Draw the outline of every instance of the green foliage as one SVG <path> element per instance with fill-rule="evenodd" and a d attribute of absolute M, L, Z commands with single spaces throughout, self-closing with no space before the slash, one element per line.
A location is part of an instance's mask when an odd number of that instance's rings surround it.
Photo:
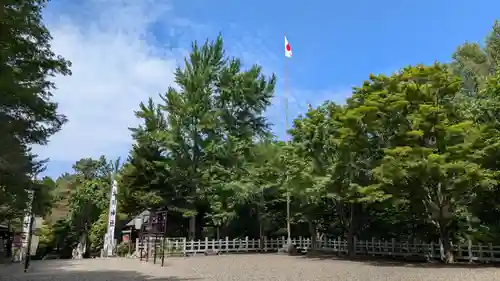
<path fill-rule="evenodd" d="M 0 221 L 14 222 L 26 207 L 28 190 L 34 190 L 33 212 L 48 219 L 39 233 L 44 252 L 57 251 L 68 257 L 82 234 L 88 238 L 89 251 L 98 251 L 102 245 L 107 226 L 111 178 L 119 183 L 119 212 L 130 218 L 147 209 L 164 208 L 169 211 L 169 232 L 198 238 L 203 233 L 214 238 L 227 235 L 235 237 L 285 235 L 287 198 L 290 198 L 291 222 L 294 235 L 317 237 L 321 235 L 343 236 L 348 240 L 349 252 L 353 253 L 355 237 L 361 238 L 441 240 L 444 248 L 444 261 L 453 262 L 452 243 L 469 240 L 490 243 L 500 238 L 499 160 L 500 154 L 500 75 L 497 71 L 500 57 L 500 24 L 496 22 L 484 45 L 467 43 L 457 48 L 450 64 L 441 64 L 408 66 L 389 76 L 373 75 L 359 87 L 354 87 L 352 95 L 343 106 L 327 101 L 294 120 L 289 143 L 277 141 L 270 132 L 270 124 L 264 114 L 271 102 L 276 84 L 276 76 L 266 77 L 259 65 L 244 67 L 240 60 L 226 55 L 221 37 L 200 45 L 195 42 L 184 64 L 174 72 L 176 87 L 171 86 L 156 104 L 151 98 L 134 113 L 141 123 L 131 131 L 134 142 L 126 162 L 121 166 L 119 160 L 112 164 L 104 157 L 97 159 L 85 158 L 76 162 L 71 172 L 56 179 L 32 180 L 46 163 L 37 159 L 28 148 L 33 144 L 45 144 L 49 136 L 58 131 L 66 119 L 57 113 L 57 105 L 50 100 L 54 85 L 49 81 L 52 74 L 69 74 L 69 63 L 50 52 L 50 35 L 41 22 L 40 12 L 46 1 L 31 0 L 23 4 L 11 1 L 3 7 L 0 28 L 0 54 L 2 78 L 0 82 L 0 106 L 5 109 L 0 114 L 0 150 Z M 129 252 L 129 244 L 118 245 L 118 255 Z M 167 252 L 178 251 L 166 245 Z"/>
<path fill-rule="evenodd" d="M 104 243 L 104 238 L 107 231 L 108 219 L 108 210 L 103 210 L 103 211 L 99 216 L 97 220 L 93 222 L 89 231 L 90 251 L 95 252 L 97 252 L 103 247 Z"/>
<path fill-rule="evenodd" d="M 498 201 L 494 195 L 498 188 L 498 129 L 499 81 L 492 66 L 495 56 L 495 30 L 484 49 L 466 44 L 458 50 L 451 65 L 409 66 L 390 76 L 373 75 L 359 87 L 354 88 L 352 97 L 342 106 L 328 101 L 294 120 L 291 143 L 275 141 L 262 114 L 270 100 L 275 81 L 261 76 L 259 66 L 243 71 L 239 60 L 225 58 L 221 39 L 199 46 L 195 43 L 185 66 L 176 71 L 177 88 L 170 88 L 163 97 L 163 102 L 142 104 L 136 114 L 143 124 L 131 130 L 135 142 L 128 159 L 120 173 L 120 210 L 135 215 L 146 208 L 167 207 L 170 211 L 181 214 L 170 221 L 193 236 L 201 233 L 200 227 L 218 234 L 205 233 L 215 238 L 225 234 L 263 236 L 283 233 L 286 217 L 286 197 L 291 196 L 292 232 L 315 237 L 321 233 L 347 237 L 350 253 L 353 249 L 354 237 L 441 240 L 445 248 L 443 260 L 453 262 L 452 242 L 467 239 L 490 241 L 498 236 Z M 465 72 L 475 73 L 474 79 L 470 80 Z M 191 224 L 187 224 L 183 217 L 190 217 Z M 480 208 L 484 202 L 490 209 Z"/>
<path fill-rule="evenodd" d="M 495 73 L 500 62 L 500 22 L 496 20 L 490 33 L 487 37 L 483 48 L 479 43 L 466 43 L 458 47 L 453 56 L 453 62 L 450 64 L 454 73 L 462 78 L 462 88 L 463 92 L 469 95 L 473 95 L 478 93 L 487 81 L 487 77 Z"/>
<path fill-rule="evenodd" d="M 55 235 L 54 230 L 52 227 L 47 224 L 43 224 L 41 228 L 39 229 L 37 234 L 38 234 L 40 238 L 39 243 L 38 249 L 39 251 L 43 251 L 42 249 L 52 248 L 54 246 L 53 243 L 55 239 Z"/>
<path fill-rule="evenodd" d="M 51 35 L 42 22 L 42 10 L 47 2 L 43 0 L 8 1 L 2 5 L 0 12 L 0 71 L 1 75 L 0 84 L 0 133 L 0 208 L 0 221 L 10 220 L 20 215 L 26 206 L 28 200 L 27 191 L 33 184 L 32 178 L 42 170 L 44 162 L 36 159 L 30 148 L 33 144 L 46 144 L 48 137 L 57 132 L 66 121 L 65 117 L 57 113 L 57 104 L 51 100 L 54 85 L 52 77 L 59 74 L 68 76 L 70 63 L 52 52 L 50 47 Z"/>
<path fill-rule="evenodd" d="M 124 257 L 129 253 L 131 245 L 128 243 L 123 242 L 117 245 L 116 254 L 120 257 Z"/>
<path fill-rule="evenodd" d="M 177 88 L 170 87 L 166 94 L 162 95 L 163 103 L 156 105 L 151 100 L 147 104 L 141 104 L 136 116 L 143 120 L 143 124 L 132 131 L 136 143 L 124 168 L 120 196 L 124 209 L 136 213 L 147 207 L 166 206 L 171 210 L 183 213 L 184 217 L 191 217 L 190 236 L 200 232 L 202 228 L 194 229 L 194 219 L 207 217 L 217 224 L 228 223 L 236 214 L 240 194 L 236 188 L 246 174 L 246 162 L 253 145 L 254 138 L 269 135 L 269 126 L 263 115 L 266 108 L 270 104 L 275 83 L 275 77 L 267 78 L 262 75 L 260 67 L 255 66 L 243 71 L 240 60 L 233 58 L 227 58 L 224 51 L 222 37 L 212 42 L 207 41 L 201 47 L 195 42 L 183 68 L 178 68 L 175 73 Z"/>

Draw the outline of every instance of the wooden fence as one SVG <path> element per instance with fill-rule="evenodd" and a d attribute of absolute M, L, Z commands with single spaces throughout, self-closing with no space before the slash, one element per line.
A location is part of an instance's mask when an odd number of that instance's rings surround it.
<path fill-rule="evenodd" d="M 287 242 L 285 237 L 274 239 L 231 239 L 227 238 L 213 241 L 208 239 L 195 241 L 184 238 L 166 238 L 163 244 L 163 249 L 161 249 L 162 241 L 158 242 L 155 249 L 151 238 L 149 248 L 146 241 L 137 242 L 136 247 L 136 255 L 139 256 L 142 252 L 142 256 L 152 256 L 155 251 L 159 255 L 191 255 L 213 253 L 264 252 L 277 252 Z M 430 259 L 440 259 L 444 250 L 439 243 L 425 243 L 416 241 L 408 242 L 398 242 L 394 239 L 389 241 L 378 241 L 374 239 L 367 241 L 355 240 L 355 252 L 357 256 L 380 256 L 393 257 Z M 500 262 L 500 246 L 486 245 L 468 243 L 464 245 L 454 245 L 455 255 L 457 261 Z M 340 239 L 324 239 L 317 242 L 315 250 L 330 253 L 341 255 L 347 254 L 347 241 Z M 299 249 L 306 252 L 312 248 L 311 238 L 292 238 L 292 243 Z"/>

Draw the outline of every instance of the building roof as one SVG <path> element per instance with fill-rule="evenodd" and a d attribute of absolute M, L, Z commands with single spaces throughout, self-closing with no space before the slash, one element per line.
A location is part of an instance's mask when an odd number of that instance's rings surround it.
<path fill-rule="evenodd" d="M 146 217 L 146 221 L 145 221 L 146 223 L 149 217 L 150 211 L 148 210 L 144 210 L 144 211 L 140 213 L 140 214 L 136 216 L 125 225 L 125 226 L 130 227 L 135 227 L 136 225 L 136 220 L 141 220 L 145 215 Z"/>

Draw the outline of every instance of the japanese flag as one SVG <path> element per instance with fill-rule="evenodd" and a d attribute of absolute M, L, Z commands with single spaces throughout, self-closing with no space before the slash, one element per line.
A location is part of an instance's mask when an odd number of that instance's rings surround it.
<path fill-rule="evenodd" d="M 285 35 L 285 56 L 289 58 L 293 57 L 292 56 L 292 52 L 291 47 Z"/>

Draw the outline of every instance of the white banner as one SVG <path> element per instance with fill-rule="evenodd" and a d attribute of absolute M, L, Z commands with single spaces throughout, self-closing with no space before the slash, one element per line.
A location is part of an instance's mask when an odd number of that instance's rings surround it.
<path fill-rule="evenodd" d="M 117 193 L 118 189 L 117 185 L 117 181 L 113 179 L 112 183 L 109 208 L 108 223 L 107 233 L 105 237 L 104 251 L 107 256 L 112 256 L 114 247 L 114 237 L 116 222 L 117 200 Z"/>
<path fill-rule="evenodd" d="M 27 206 L 25 210 L 25 215 L 23 219 L 23 226 L 22 243 L 24 247 L 27 247 L 29 231 L 30 224 L 32 217 L 32 213 L 31 215 L 32 210 L 33 198 L 34 194 L 33 190 L 29 190 L 28 192 L 27 190 L 28 196 L 28 201 Z"/>

